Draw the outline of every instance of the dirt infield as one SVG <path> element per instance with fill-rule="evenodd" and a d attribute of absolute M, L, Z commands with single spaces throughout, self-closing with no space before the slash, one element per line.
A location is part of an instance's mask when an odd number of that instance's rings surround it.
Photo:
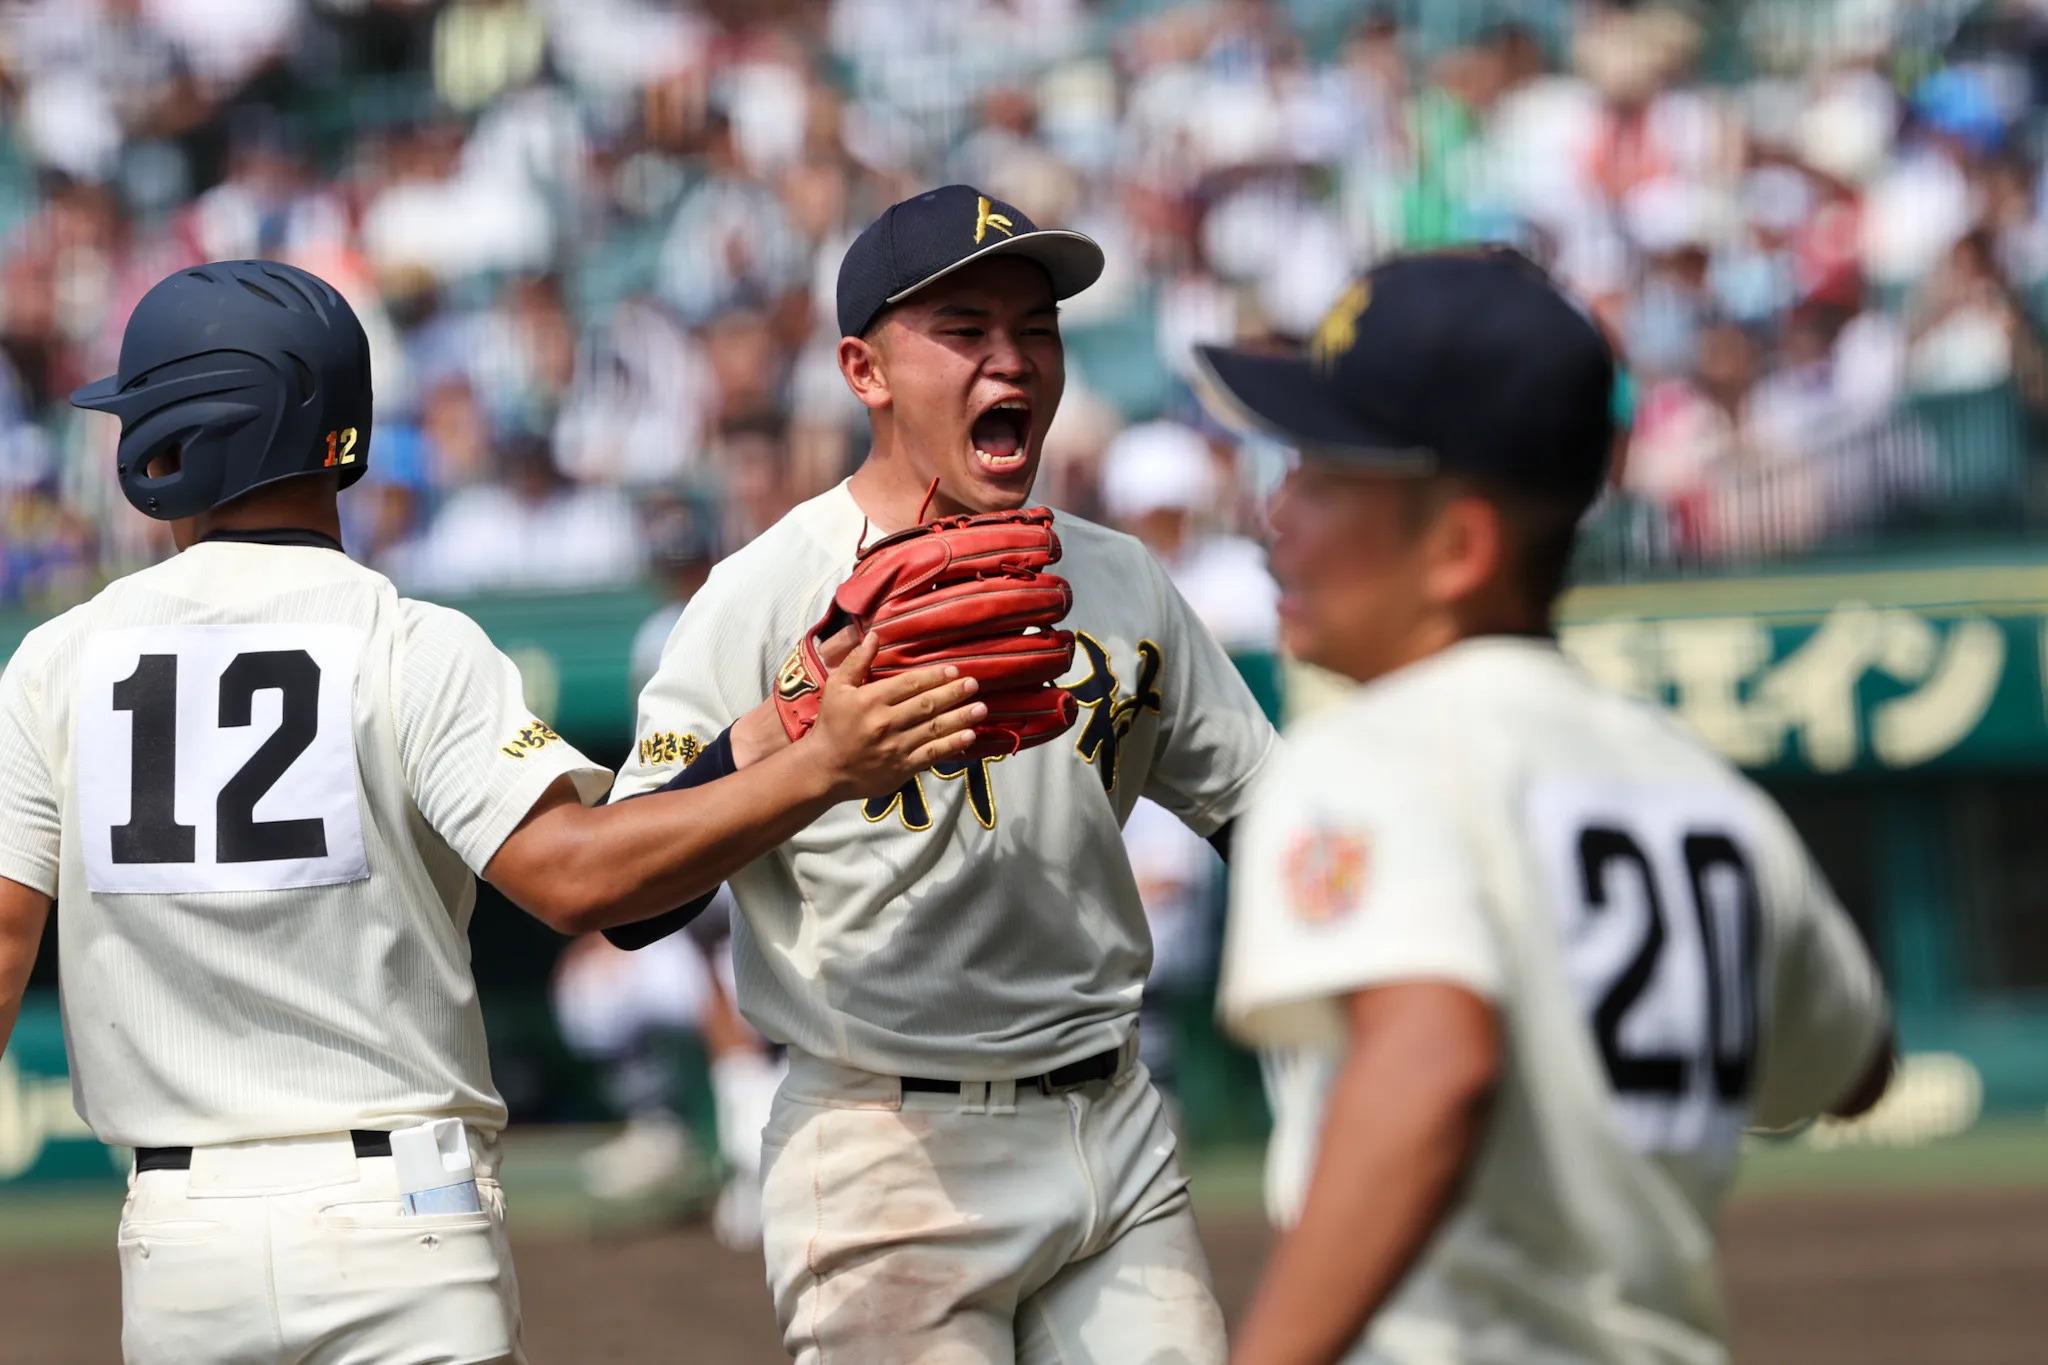
<path fill-rule="evenodd" d="M 2048 1190 L 1751 1197 L 1736 1203 L 1727 1224 L 1727 1276 L 1738 1327 L 1739 1361 L 1809 1365 L 2037 1365 L 2048 1352 Z M 606 1362 L 697 1362 L 738 1365 L 781 1360 L 756 1263 L 719 1250 L 700 1229 L 604 1241 L 555 1236 L 521 1241 L 518 1250 L 532 1356 L 543 1365 L 602 1365 Z M 104 1365 L 118 1358 L 115 1266 L 111 1246 L 105 1252 L 0 1261 L 0 1361 L 18 1365 Z M 1251 1220 L 1209 1220 L 1206 1231 L 1227 1308 L 1240 1306 L 1264 1252 L 1266 1233 Z"/>

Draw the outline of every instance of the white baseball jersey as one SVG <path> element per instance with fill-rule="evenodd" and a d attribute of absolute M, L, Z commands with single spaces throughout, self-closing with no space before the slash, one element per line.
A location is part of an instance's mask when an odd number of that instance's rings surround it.
<path fill-rule="evenodd" d="M 207 541 L 124 580 L 29 634 L 0 679 L 0 875 L 58 898 L 61 997 L 77 1107 L 101 1140 L 135 1146 L 199 1145 L 361 1128 L 386 1129 L 447 1115 L 494 1133 L 506 1116 L 489 1071 L 466 935 L 479 872 L 548 786 L 567 774 L 586 801 L 601 796 L 609 777 L 525 709 L 517 671 L 471 620 L 449 610 L 400 598 L 385 577 L 319 546 Z"/>
<path fill-rule="evenodd" d="M 1277 1220 L 1292 1221 L 1308 1187 L 1327 1089 L 1342 1060 L 1341 996 L 1378 985 L 1429 978 L 1459 984 L 1494 1003 L 1504 1027 L 1504 1075 L 1462 1204 L 1369 1330 L 1356 1359 L 1405 1364 L 1725 1361 L 1712 1229 L 1746 1123 L 1787 1124 L 1840 1102 L 1876 1054 L 1887 1024 L 1882 989 L 1867 953 L 1782 813 L 1759 790 L 1654 708 L 1600 689 L 1545 641 L 1486 637 L 1465 642 L 1364 688 L 1289 734 L 1241 830 L 1219 1008 L 1238 1035 L 1267 1048 L 1276 1119 L 1267 1190 Z"/>
<path fill-rule="evenodd" d="M 1072 583 L 1074 606 L 1063 624 L 1078 634 L 1074 671 L 1061 682 L 1078 696 L 1083 710 L 1070 735 L 1002 760 L 944 763 L 886 799 L 842 804 L 733 878 L 736 993 L 744 1014 L 765 1036 L 862 1071 L 963 1080 L 1035 1074 L 1120 1045 L 1129 1034 L 1152 952 L 1144 914 L 1119 832 L 1137 798 L 1148 795 L 1205 837 L 1238 814 L 1276 737 L 1240 676 L 1137 540 L 1060 513 L 1063 558 L 1051 568 Z M 768 696 L 796 641 L 816 623 L 854 563 L 867 521 L 844 483 L 800 506 L 716 569 L 687 607 L 640 702 L 638 750 L 620 774 L 616 797 L 658 788 L 725 728 Z"/>

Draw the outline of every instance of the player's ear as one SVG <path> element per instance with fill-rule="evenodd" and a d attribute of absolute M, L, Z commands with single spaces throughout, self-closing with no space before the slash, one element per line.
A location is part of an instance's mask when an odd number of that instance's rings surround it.
<path fill-rule="evenodd" d="M 887 406 L 890 399 L 889 387 L 881 346 L 874 340 L 862 337 L 842 337 L 837 350 L 837 361 L 843 377 L 852 393 L 870 411 Z"/>
<path fill-rule="evenodd" d="M 1428 532 L 1429 548 L 1426 589 L 1431 598 L 1442 605 L 1465 601 L 1484 591 L 1508 569 L 1508 532 L 1501 509 L 1486 497 L 1462 491 L 1443 501 Z"/>

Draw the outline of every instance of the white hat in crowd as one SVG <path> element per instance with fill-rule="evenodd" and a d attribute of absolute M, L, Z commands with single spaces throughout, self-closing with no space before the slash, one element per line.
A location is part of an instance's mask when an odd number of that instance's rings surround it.
<path fill-rule="evenodd" d="M 1171 421 L 1153 421 L 1128 427 L 1113 440 L 1104 454 L 1101 487 L 1105 509 L 1112 520 L 1123 524 L 1164 508 L 1196 512 L 1213 508 L 1219 495 L 1216 469 L 1204 438 L 1192 428 Z"/>

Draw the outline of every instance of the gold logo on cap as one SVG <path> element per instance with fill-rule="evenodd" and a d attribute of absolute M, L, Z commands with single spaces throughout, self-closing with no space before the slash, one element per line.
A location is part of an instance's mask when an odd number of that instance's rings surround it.
<path fill-rule="evenodd" d="M 1371 293 L 1369 281 L 1359 280 L 1347 288 L 1339 297 L 1316 328 L 1309 345 L 1310 356 L 1315 363 L 1327 369 L 1355 345 L 1357 320 L 1369 305 Z"/>
<path fill-rule="evenodd" d="M 991 226 L 1007 236 L 1013 235 L 1014 225 L 1011 219 L 1004 214 L 993 212 L 993 203 L 985 196 L 979 196 L 977 203 L 977 217 L 973 240 L 977 245 L 983 242 L 987 231 Z"/>

